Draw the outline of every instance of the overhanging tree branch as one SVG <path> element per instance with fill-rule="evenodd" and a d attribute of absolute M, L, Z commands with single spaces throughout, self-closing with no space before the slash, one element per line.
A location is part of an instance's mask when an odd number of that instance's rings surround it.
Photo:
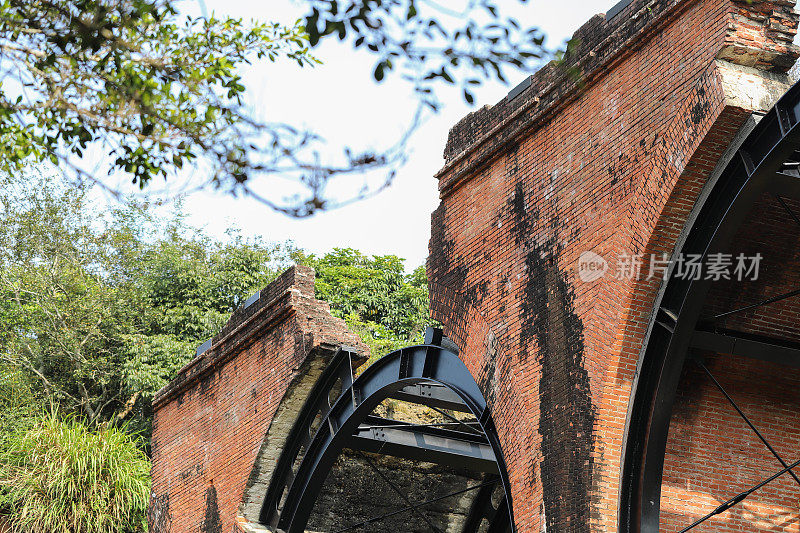
<path fill-rule="evenodd" d="M 439 83 L 459 85 L 467 101 L 472 101 L 472 88 L 486 79 L 504 80 L 504 68 L 533 69 L 546 53 L 541 34 L 534 28 L 522 29 L 517 22 L 504 16 L 491 0 L 465 0 L 446 7 L 431 1 L 308 0 L 309 14 L 301 24 L 252 23 L 226 18 L 189 18 L 180 15 L 169 0 L 10 0 L 0 7 L 0 68 L 9 82 L 0 87 L 0 134 L 11 141 L 0 147 L 0 169 L 16 172 L 30 159 L 51 160 L 75 179 L 95 181 L 113 189 L 105 175 L 124 176 L 144 188 L 157 176 L 172 180 L 186 167 L 205 174 L 204 182 L 246 193 L 279 211 L 295 216 L 305 216 L 376 194 L 390 184 L 396 170 L 405 160 L 408 133 L 387 150 L 358 150 L 342 146 L 341 156 L 333 156 L 321 136 L 288 125 L 260 120 L 242 103 L 245 95 L 239 68 L 255 61 L 289 60 L 306 67 L 316 64 L 310 47 L 330 37 L 352 39 L 353 46 L 375 55 L 374 78 L 380 81 L 394 71 L 413 86 L 422 109 L 438 109 L 434 86 Z M 364 185 L 349 197 L 329 198 L 328 184 L 364 175 Z M 105 153 L 101 172 L 88 171 L 77 163 L 91 147 Z M 285 198 L 274 192 L 271 181 L 289 177 L 298 188 Z M 418 125 L 418 116 L 408 126 L 409 135 Z"/>

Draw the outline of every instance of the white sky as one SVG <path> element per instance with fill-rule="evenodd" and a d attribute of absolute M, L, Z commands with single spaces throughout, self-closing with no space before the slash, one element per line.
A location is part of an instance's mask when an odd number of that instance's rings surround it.
<path fill-rule="evenodd" d="M 444 107 L 418 130 L 410 143 L 411 155 L 407 164 L 400 169 L 393 186 L 376 197 L 307 219 L 296 220 L 274 212 L 254 200 L 211 192 L 194 193 L 184 203 L 191 223 L 204 227 L 211 235 L 222 237 L 229 226 L 238 225 L 245 235 L 256 235 L 273 242 L 292 240 L 300 247 L 316 253 L 323 253 L 335 247 L 354 247 L 368 254 L 393 254 L 407 259 L 407 268 L 411 269 L 425 262 L 430 231 L 430 215 L 438 203 L 437 183 L 433 176 L 443 163 L 442 153 L 449 128 L 473 108 L 464 103 L 459 92 L 439 94 Z M 356 147 L 385 146 L 398 137 L 417 107 L 408 86 L 397 78 L 379 85 L 372 81 L 373 56 L 354 53 L 349 45 L 342 45 L 330 40 L 314 51 L 324 65 L 311 69 L 300 69 L 291 64 L 259 63 L 243 72 L 253 106 L 268 119 L 302 125 L 322 133 L 338 148 L 340 143 Z M 499 0 L 499 4 L 526 25 L 535 25 L 547 34 L 547 46 L 557 47 L 595 13 L 605 12 L 616 0 L 529 0 L 523 4 L 515 0 Z M 302 2 L 286 0 L 204 0 L 208 13 L 289 23 L 304 13 Z M 476 105 L 494 104 L 526 75 L 519 73 L 509 77 L 510 86 L 497 83 L 487 85 L 476 91 Z"/>

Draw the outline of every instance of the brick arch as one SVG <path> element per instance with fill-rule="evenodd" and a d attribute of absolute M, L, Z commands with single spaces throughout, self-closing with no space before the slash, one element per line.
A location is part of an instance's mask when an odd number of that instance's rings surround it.
<path fill-rule="evenodd" d="M 328 304 L 314 299 L 314 271 L 308 267 L 296 266 L 286 271 L 235 313 L 220 333 L 199 349 L 197 355 L 153 400 L 155 414 L 152 444 L 152 490 L 150 512 L 150 532 L 161 533 L 229 531 L 250 521 L 253 501 L 270 467 L 270 455 L 280 443 L 284 432 L 282 424 L 292 418 L 292 410 L 302 399 L 304 389 L 341 345 L 355 346 L 366 357 L 368 350 L 356 335 L 348 331 L 343 320 L 331 316 Z"/>
<path fill-rule="evenodd" d="M 586 85 L 574 87 L 544 68 L 503 100 L 463 119 L 449 133 L 445 166 L 438 174 L 441 203 L 433 217 L 428 270 L 434 299 L 437 283 L 458 289 L 454 294 L 474 306 L 442 306 L 437 317 L 458 336 L 472 327 L 469 317 L 479 317 L 467 356 L 479 370 L 485 359 L 485 322 L 503 339 L 504 361 L 510 368 L 498 389 L 498 402 L 509 401 L 506 421 L 497 425 L 520 437 L 507 448 L 518 527 L 523 530 L 616 531 L 622 442 L 632 381 L 660 283 L 606 279 L 582 282 L 577 269 L 582 252 L 591 251 L 609 259 L 625 254 L 671 253 L 703 184 L 749 114 L 765 110 L 789 87 L 781 74 L 798 54 L 791 44 L 798 16 L 783 3 L 703 0 L 667 2 L 632 1 L 620 17 L 593 19 L 577 32 L 582 52 L 567 62 L 579 72 Z M 751 30 L 761 25 L 765 13 L 782 22 L 777 34 L 766 28 L 757 40 Z M 570 468 L 579 473 L 580 484 L 559 479 L 558 472 Z M 551 434 L 559 435 L 561 446 L 546 444 Z M 579 410 L 584 414 L 570 419 L 563 413 Z"/>
<path fill-rule="evenodd" d="M 333 352 L 329 351 L 311 355 L 304 361 L 289 385 L 279 403 L 261 443 L 248 479 L 237 514 L 236 523 L 240 531 L 247 533 L 260 533 L 268 531 L 261 525 L 259 520 L 262 506 L 279 457 L 289 438 L 291 430 L 297 419 L 298 414 L 307 400 L 309 392 L 317 382 L 330 361 Z"/>
<path fill-rule="evenodd" d="M 524 421 L 527 412 L 523 398 L 526 394 L 511 368 L 512 360 L 507 338 L 502 330 L 489 324 L 483 315 L 462 292 L 444 284 L 429 279 L 429 287 L 431 307 L 431 318 L 443 324 L 443 331 L 459 348 L 459 356 L 476 381 L 491 411 L 506 462 L 511 492 L 512 508 L 526 507 L 529 503 L 524 500 L 531 481 L 531 465 L 519 463 L 521 458 L 516 451 L 522 448 L 533 450 L 537 444 L 534 434 L 528 431 L 528 425 L 520 423 L 520 416 Z"/>
<path fill-rule="evenodd" d="M 617 253 L 647 257 L 666 255 L 671 258 L 690 213 L 715 167 L 750 114 L 748 110 L 724 104 L 724 98 L 715 69 L 707 69 L 677 115 L 668 131 L 683 132 L 679 137 L 664 140 L 654 154 L 640 193 L 630 203 L 625 239 L 617 249 Z M 654 305 L 663 280 L 643 278 L 609 287 L 610 297 L 620 302 L 617 318 L 620 330 L 618 341 L 607 353 L 599 405 L 597 433 L 599 440 L 595 451 L 604 485 L 601 491 L 604 507 L 617 509 L 621 456 L 631 387 L 641 355 L 647 329 L 654 315 Z M 708 110 L 708 114 L 691 126 L 689 135 L 679 126 L 698 106 Z M 605 515 L 606 527 L 615 526 L 616 514 Z M 602 450 L 615 450 L 611 455 Z M 642 265 L 643 273 L 648 266 Z"/>
<path fill-rule="evenodd" d="M 718 424 L 714 415 L 707 421 L 686 410 L 673 409 L 673 399 L 682 385 L 692 394 L 688 404 L 709 406 L 718 415 L 731 406 L 706 402 L 698 393 L 703 388 L 691 374 L 692 365 L 684 366 L 684 358 L 694 344 L 689 343 L 703 327 L 703 311 L 710 302 L 710 318 L 728 307 L 713 298 L 733 289 L 742 291 L 754 285 L 733 286 L 734 282 L 686 281 L 670 276 L 664 280 L 661 291 L 650 291 L 657 306 L 667 305 L 670 310 L 650 306 L 647 326 L 641 329 L 641 353 L 637 363 L 636 388 L 630 392 L 626 430 L 628 442 L 623 443 L 621 490 L 632 496 L 621 500 L 620 529 L 626 531 L 651 530 L 665 526 L 659 510 L 662 476 L 667 474 L 667 432 L 677 420 L 677 427 L 707 434 Z M 702 171 L 687 166 L 687 180 L 694 178 L 699 195 L 694 194 L 677 209 L 679 217 L 664 216 L 668 230 L 657 225 L 653 233 L 675 249 L 694 254 L 705 253 L 709 245 L 712 251 L 734 251 L 729 245 L 760 246 L 770 242 L 759 235 L 759 231 L 770 231 L 770 224 L 780 229 L 786 222 L 770 215 L 778 204 L 766 192 L 775 187 L 794 197 L 794 185 L 779 178 L 796 147 L 795 114 L 799 89 L 796 85 L 780 98 L 757 126 L 752 120 L 742 128 L 737 137 L 722 137 L 727 144 L 720 158 L 721 136 L 716 136 L 717 150 L 709 153 L 701 149 L 691 159 L 717 163 L 714 169 Z M 675 490 L 670 501 L 675 513 L 667 527 L 680 529 L 689 524 L 681 521 L 696 511 L 685 505 L 676 505 Z M 786 289 L 786 278 L 780 275 L 786 265 L 780 262 L 766 279 L 777 283 L 775 289 Z M 739 361 L 737 365 L 791 377 L 789 370 L 769 369 Z M 783 247 L 797 247 L 797 232 L 784 232 Z M 672 460 L 673 481 L 686 473 L 686 466 Z M 746 115 L 736 108 L 720 114 L 719 123 L 734 115 Z M 713 466 L 702 472 L 710 478 L 719 470 Z M 705 366 L 700 365 L 711 379 L 722 389 Z M 775 252 L 780 245 L 759 249 Z M 771 331 L 773 341 L 782 336 Z M 735 358 L 733 352 L 723 351 L 726 356 Z M 713 358 L 716 350 L 705 350 Z M 787 206 L 787 215 L 795 216 Z M 654 326 L 656 313 L 660 317 Z M 789 282 L 789 289 L 797 284 Z"/>
<path fill-rule="evenodd" d="M 461 358 L 481 388 L 486 398 L 488 392 L 485 385 L 488 360 L 486 356 L 491 343 L 491 339 L 496 337 L 492 329 L 478 310 L 472 305 L 461 291 L 441 283 L 430 281 L 429 286 L 431 318 L 443 324 L 443 330 L 446 336 L 458 346 Z"/>

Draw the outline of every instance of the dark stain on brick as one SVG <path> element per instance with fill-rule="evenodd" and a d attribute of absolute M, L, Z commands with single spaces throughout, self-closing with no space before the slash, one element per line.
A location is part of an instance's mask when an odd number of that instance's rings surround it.
<path fill-rule="evenodd" d="M 213 482 L 206 492 L 206 503 L 204 520 L 199 531 L 202 533 L 222 533 L 222 527 L 217 500 L 217 494 Z"/>
<path fill-rule="evenodd" d="M 216 372 L 207 372 L 202 374 L 198 380 L 199 386 L 199 391 L 201 396 L 205 396 L 214 389 L 213 387 L 217 377 Z"/>
<path fill-rule="evenodd" d="M 521 356 L 526 359 L 533 348 L 533 339 L 538 349 L 538 360 L 541 365 L 540 390 L 540 419 L 539 432 L 542 437 L 540 469 L 547 527 L 551 531 L 589 532 L 590 528 L 593 461 L 592 457 L 593 428 L 597 414 L 591 396 L 588 372 L 583 366 L 584 354 L 583 323 L 574 311 L 574 292 L 565 275 L 558 267 L 558 239 L 552 238 L 541 246 L 533 244 L 527 256 L 528 278 L 525 286 L 522 312 L 523 324 L 520 340 Z M 557 226 L 556 221 L 553 225 L 553 235 Z M 535 467 L 531 477 L 535 479 Z"/>
<path fill-rule="evenodd" d="M 457 292 L 463 299 L 459 304 L 463 306 L 479 306 L 488 293 L 489 285 L 489 280 L 481 280 L 474 283 L 468 283 L 468 268 L 465 261 L 453 252 L 455 245 L 452 239 L 448 238 L 444 231 L 445 226 L 445 208 L 443 203 L 432 215 L 432 232 L 429 258 L 427 267 L 430 279 L 438 279 L 441 284 Z"/>
<path fill-rule="evenodd" d="M 704 89 L 702 86 L 698 89 L 697 94 L 700 99 L 692 108 L 690 112 L 690 119 L 692 124 L 697 125 L 701 124 L 708 115 L 710 108 L 708 100 L 702 97 L 706 94 Z M 691 126 L 688 123 L 687 126 Z"/>
<path fill-rule="evenodd" d="M 184 469 L 179 472 L 178 475 L 181 480 L 185 480 L 189 478 L 194 478 L 199 476 L 203 474 L 204 469 L 202 463 L 198 463 L 194 465 Z"/>
<path fill-rule="evenodd" d="M 511 212 L 512 220 L 511 232 L 514 237 L 516 245 L 524 242 L 529 224 L 529 220 L 526 213 L 525 202 L 525 194 L 522 182 L 518 181 L 515 186 L 514 191 L 507 202 Z"/>
<path fill-rule="evenodd" d="M 443 202 L 432 214 L 431 236 L 429 248 L 429 255 L 427 267 L 429 278 L 436 278 L 444 285 L 456 291 L 462 291 L 466 282 L 467 272 L 465 268 L 454 254 L 455 246 L 453 240 L 448 238 L 445 232 L 446 225 L 446 209 Z"/>
<path fill-rule="evenodd" d="M 484 396 L 490 410 L 494 405 L 496 394 L 497 346 L 497 340 L 493 333 L 490 331 L 487 341 L 484 366 L 481 372 L 478 385 Z"/>
<path fill-rule="evenodd" d="M 619 177 L 617 173 L 617 170 L 613 165 L 608 167 L 608 173 L 611 178 L 610 184 L 613 186 L 614 185 L 619 181 Z"/>
<path fill-rule="evenodd" d="M 469 287 L 466 298 L 467 303 L 477 306 L 480 306 L 488 293 L 489 281 L 484 279 L 484 280 L 479 281 Z"/>
<path fill-rule="evenodd" d="M 172 515 L 171 515 L 169 494 L 164 494 L 157 497 L 153 492 L 148 510 L 148 522 L 149 526 L 148 530 L 152 533 L 170 533 L 171 529 Z"/>

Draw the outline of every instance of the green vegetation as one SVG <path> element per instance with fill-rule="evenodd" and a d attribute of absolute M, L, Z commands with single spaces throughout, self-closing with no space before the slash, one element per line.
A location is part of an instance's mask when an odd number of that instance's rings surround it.
<path fill-rule="evenodd" d="M 120 429 L 104 426 L 90 431 L 86 425 L 73 418 L 62 420 L 53 415 L 43 417 L 29 427 L 5 435 L 0 455 L 0 505 L 9 510 L 16 531 L 31 533 L 132 533 L 146 530 L 145 516 L 150 490 L 149 471 L 150 465 L 146 456 L 129 434 Z"/>
<path fill-rule="evenodd" d="M 150 398 L 192 357 L 196 346 L 215 333 L 245 298 L 267 283 L 290 262 L 290 248 L 245 239 L 233 232 L 223 244 L 188 226 L 180 215 L 159 214 L 157 207 L 133 203 L 121 206 L 107 216 L 97 216 L 83 193 L 74 189 L 53 187 L 45 177 L 29 176 L 25 182 L 5 184 L 0 197 L 0 365 L 23 375 L 34 396 L 49 408 L 80 416 L 90 426 L 127 420 L 132 430 L 149 432 Z"/>
<path fill-rule="evenodd" d="M 139 531 L 146 502 L 152 397 L 194 356 L 196 346 L 216 333 L 244 300 L 294 262 L 306 264 L 317 270 L 316 292 L 371 348 L 373 360 L 399 347 L 419 341 L 428 320 L 427 286 L 424 267 L 406 274 L 403 259 L 391 255 L 370 257 L 352 249 L 336 249 L 320 257 L 305 253 L 288 243 L 276 245 L 245 238 L 231 230 L 224 243 L 187 224 L 179 209 L 166 211 L 162 206 L 135 203 L 123 204 L 106 216 L 98 216 L 84 192 L 56 186 L 45 176 L 28 175 L 25 181 L 7 180 L 0 189 L 0 515 L 12 516 L 15 527 L 31 532 L 45 531 L 110 532 Z"/>
<path fill-rule="evenodd" d="M 533 72 L 545 52 L 542 33 L 507 16 L 507 7 L 492 0 L 462 0 L 443 4 L 413 0 L 305 0 L 305 17 L 299 22 L 265 22 L 213 16 L 192 18 L 178 10 L 187 8 L 175 0 L 1 0 L 0 5 L 0 60 L 4 75 L 0 91 L 0 170 L 18 171 L 31 161 L 51 161 L 62 169 L 64 176 L 83 181 L 100 181 L 112 189 L 129 180 L 144 187 L 160 176 L 171 180 L 188 167 L 203 180 L 239 192 L 249 192 L 269 206 L 294 216 L 305 216 L 354 198 L 333 200 L 326 193 L 326 187 L 333 178 L 379 171 L 383 177 L 371 189 L 354 194 L 356 199 L 378 191 L 391 181 L 396 169 L 405 159 L 405 142 L 419 121 L 420 113 L 393 147 L 381 151 L 349 146 L 346 139 L 334 152 L 320 135 L 299 124 L 276 123 L 274 117 L 260 117 L 249 104 L 241 73 L 251 63 L 283 60 L 310 67 L 318 62 L 309 49 L 328 39 L 349 39 L 353 47 L 374 57 L 373 78 L 378 82 L 396 73 L 413 88 L 421 109 L 438 109 L 437 84 L 457 85 L 466 101 L 473 102 L 472 90 L 486 80 L 504 80 L 504 68 Z M 285 195 L 264 187 L 269 193 L 258 195 L 248 185 L 254 177 L 277 180 L 293 179 L 297 194 Z M 90 171 L 81 159 L 88 153 L 99 154 L 102 164 L 98 171 Z"/>
<path fill-rule="evenodd" d="M 201 157 L 212 180 L 243 183 L 256 164 L 251 153 L 259 151 L 255 144 L 262 135 L 279 144 L 273 150 L 279 154 L 283 142 L 292 143 L 291 132 L 256 123 L 241 103 L 245 88 L 238 68 L 255 60 L 272 61 L 284 58 L 303 66 L 315 64 L 304 30 L 299 24 L 247 23 L 237 18 L 183 18 L 169 0 L 167 0 L 0 1 L 0 54 L 6 82 L 0 88 L 0 132 L 5 140 L 0 150 L 0 169 L 19 172 L 30 159 L 60 164 L 66 175 L 95 181 L 97 175 L 76 162 L 90 147 L 102 150 L 108 173 L 122 173 L 144 188 L 155 176 L 167 177 Z"/>
<path fill-rule="evenodd" d="M 404 260 L 392 255 L 368 257 L 353 249 L 336 249 L 320 258 L 298 254 L 297 261 L 313 267 L 316 271 L 316 297 L 330 303 L 333 314 L 345 319 L 349 327 L 362 338 L 371 350 L 371 361 L 394 350 L 421 340 L 424 329 L 429 323 L 427 280 L 424 267 L 420 266 L 410 274 L 405 273 Z"/>

